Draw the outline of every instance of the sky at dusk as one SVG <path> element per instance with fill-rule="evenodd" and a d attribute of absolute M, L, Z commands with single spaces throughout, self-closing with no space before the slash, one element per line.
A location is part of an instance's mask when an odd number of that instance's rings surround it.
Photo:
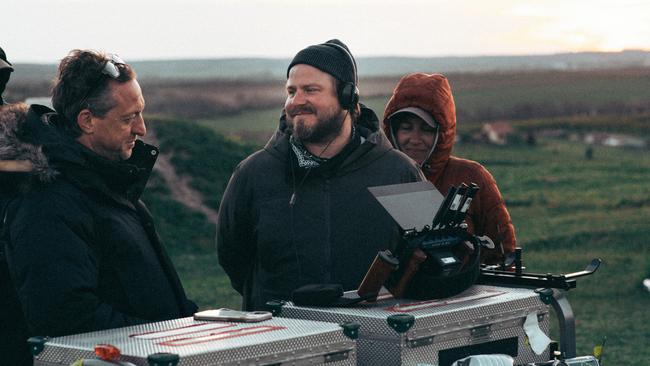
<path fill-rule="evenodd" d="M 412 1 L 352 0 L 121 0 L 108 1 L 89 0 L 9 0 L 0 7 L 0 45 L 7 53 L 11 62 L 56 63 L 73 48 L 90 48 L 119 54 L 126 60 L 252 57 L 269 57 L 288 58 L 307 45 L 321 43 L 332 38 L 339 38 L 347 44 L 355 56 L 445 56 L 543 54 L 585 51 L 620 51 L 624 49 L 650 49 L 650 1 L 642 0 L 467 0 L 449 1 L 427 0 Z"/>

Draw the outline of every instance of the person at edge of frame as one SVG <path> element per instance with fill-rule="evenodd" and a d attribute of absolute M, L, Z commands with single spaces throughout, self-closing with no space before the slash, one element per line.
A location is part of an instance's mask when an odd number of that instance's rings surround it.
<path fill-rule="evenodd" d="M 198 309 L 186 296 L 177 274 L 154 227 L 152 216 L 140 199 L 158 154 L 158 148 L 141 142 L 146 130 L 143 114 L 145 103 L 134 70 L 117 56 L 88 50 L 73 50 L 61 61 L 53 90 L 53 104 L 57 112 L 43 106 L 34 105 L 4 122 L 0 160 L 22 160 L 23 179 L 17 179 L 13 197 L 6 202 L 4 233 L 7 264 L 23 317 L 27 336 L 60 336 L 190 316 Z"/>
<path fill-rule="evenodd" d="M 379 122 L 374 112 L 359 102 L 356 63 L 347 46 L 336 38 L 323 43 L 309 46 L 296 54 L 287 69 L 286 100 L 278 129 L 263 148 L 242 161 L 236 168 L 225 191 L 218 214 L 216 244 L 220 264 L 230 278 L 233 288 L 242 295 L 244 310 L 262 310 L 267 300 L 289 299 L 292 291 L 306 284 L 341 284 L 344 290 L 356 290 L 378 250 L 395 247 L 400 236 L 397 225 L 366 188 L 373 186 L 423 181 L 424 177 L 415 163 L 404 154 L 393 148 L 379 126 Z"/>
<path fill-rule="evenodd" d="M 515 230 L 501 194 L 493 177 L 480 163 L 451 155 L 456 135 L 456 110 L 451 88 L 447 78 L 439 74 L 412 73 L 402 77 L 395 88 L 385 108 L 382 128 L 394 146 L 408 155 L 417 162 L 426 176 L 442 194 L 446 194 L 450 187 L 465 184 L 475 183 L 480 187 L 477 196 L 473 199 L 467 216 L 468 231 L 476 235 L 487 235 L 496 244 L 493 250 L 482 249 L 481 262 L 489 264 L 501 264 L 509 254 L 514 252 L 516 245 Z"/>
<path fill-rule="evenodd" d="M 18 177 L 23 175 L 24 165 L 19 161 L 14 160 L 14 156 L 8 156 L 2 150 L 6 136 L 5 131 L 9 125 L 13 125 L 20 115 L 25 116 L 28 107 L 23 104 L 7 104 L 2 96 L 9 81 L 11 74 L 14 70 L 13 65 L 9 62 L 5 52 L 0 46 L 0 353 L 3 361 L 10 365 L 31 365 L 32 361 L 27 342 L 27 331 L 22 313 L 15 290 L 11 281 L 4 251 L 4 227 L 3 223 L 5 207 L 9 200 L 15 193 L 16 181 Z"/>
<path fill-rule="evenodd" d="M 0 106 L 6 104 L 2 96 L 8 83 L 10 79 L 11 74 L 14 70 L 13 66 L 8 60 L 5 52 L 0 46 Z"/>

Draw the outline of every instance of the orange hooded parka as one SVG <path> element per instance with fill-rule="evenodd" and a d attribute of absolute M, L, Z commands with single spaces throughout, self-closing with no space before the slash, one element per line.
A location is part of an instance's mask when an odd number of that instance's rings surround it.
<path fill-rule="evenodd" d="M 414 73 L 404 76 L 398 83 L 384 111 L 383 129 L 393 145 L 399 149 L 394 133 L 396 126 L 391 126 L 389 116 L 405 107 L 416 107 L 428 112 L 439 125 L 437 140 L 429 157 L 421 166 L 425 175 L 442 194 L 446 194 L 451 186 L 457 186 L 463 183 L 477 183 L 480 189 L 472 203 L 466 221 L 470 232 L 476 235 L 487 235 L 495 242 L 495 249 L 482 251 L 482 261 L 486 263 L 501 263 L 507 254 L 514 252 L 516 241 L 514 227 L 499 190 L 494 179 L 487 169 L 477 162 L 456 157 L 451 155 L 456 133 L 456 112 L 451 88 L 447 79 L 443 75 L 435 74 Z"/>

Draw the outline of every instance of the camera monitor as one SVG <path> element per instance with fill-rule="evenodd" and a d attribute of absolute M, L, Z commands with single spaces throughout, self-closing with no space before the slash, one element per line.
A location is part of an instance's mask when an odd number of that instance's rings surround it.
<path fill-rule="evenodd" d="M 440 206 L 444 200 L 444 196 L 437 190 L 431 182 L 427 181 L 372 187 L 367 188 L 403 230 L 414 230 L 418 232 L 422 231 L 425 226 L 431 226 L 434 217 Z"/>

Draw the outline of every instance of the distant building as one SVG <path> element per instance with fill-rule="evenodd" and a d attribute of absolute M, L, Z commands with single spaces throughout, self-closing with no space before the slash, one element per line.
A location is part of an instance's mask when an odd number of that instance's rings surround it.
<path fill-rule="evenodd" d="M 644 148 L 647 146 L 647 142 L 644 139 L 633 136 L 620 134 L 594 133 L 590 133 L 585 135 L 584 141 L 589 144 L 593 144 L 614 147 L 621 147 Z"/>
<path fill-rule="evenodd" d="M 602 145 L 602 143 L 609 135 L 605 133 L 587 133 L 584 137 L 584 142 L 588 144 L 591 144 Z"/>
<path fill-rule="evenodd" d="M 481 130 L 480 135 L 484 141 L 494 144 L 499 145 L 505 145 L 507 142 L 507 137 L 513 133 L 513 128 L 510 123 L 501 121 L 502 122 L 483 123 Z"/>

